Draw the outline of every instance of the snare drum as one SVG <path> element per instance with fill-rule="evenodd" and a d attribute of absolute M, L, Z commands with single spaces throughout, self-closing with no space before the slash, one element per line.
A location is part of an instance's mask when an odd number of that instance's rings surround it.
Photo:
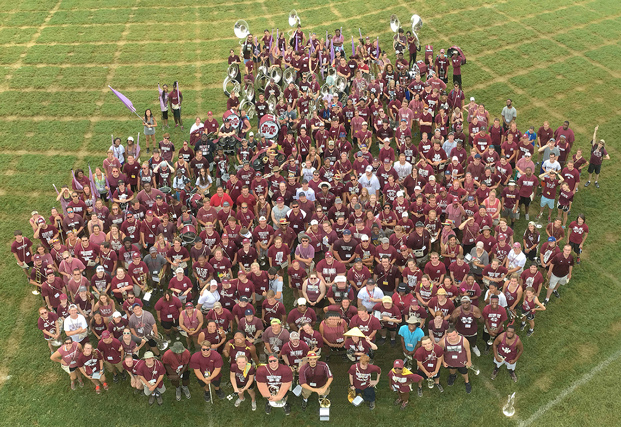
<path fill-rule="evenodd" d="M 196 229 L 193 224 L 188 224 L 183 227 L 180 232 L 180 237 L 184 243 L 189 244 L 194 243 L 196 239 L 197 234 Z"/>
<path fill-rule="evenodd" d="M 259 125 L 259 133 L 267 139 L 271 139 L 278 136 L 279 129 L 278 122 L 276 116 L 269 114 L 265 114 L 261 119 Z"/>

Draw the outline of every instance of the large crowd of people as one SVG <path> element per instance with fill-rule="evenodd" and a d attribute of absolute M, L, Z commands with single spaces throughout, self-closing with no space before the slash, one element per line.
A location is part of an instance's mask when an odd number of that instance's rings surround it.
<path fill-rule="evenodd" d="M 56 207 L 44 212 L 33 211 L 27 232 L 15 231 L 12 254 L 42 299 L 37 324 L 54 360 L 68 374 L 72 390 L 90 382 L 98 394 L 114 387 L 131 387 L 161 405 L 167 386 L 174 388 L 175 399 L 190 398 L 193 376 L 207 402 L 225 398 L 224 384 L 232 386 L 236 407 L 256 408 L 259 393 L 267 413 L 280 406 L 288 415 L 293 405 L 305 410 L 313 393 L 325 402 L 334 375 L 348 377 L 353 402 L 362 400 L 374 410 L 378 382 L 386 369 L 395 404 L 405 410 L 412 390 L 422 397 L 424 384 L 443 392 L 439 373 L 448 370 L 447 386 L 455 385 L 459 373 L 469 394 L 474 357 L 493 359 L 492 380 L 504 365 L 512 381 L 518 381 L 516 367 L 524 349 L 522 342 L 535 332 L 535 320 L 570 281 L 589 232 L 585 216 L 571 209 L 580 185 L 597 187 L 602 161 L 610 158 L 594 131 L 590 154 L 574 148 L 575 136 L 567 121 L 555 128 L 546 121 L 538 128 L 521 122 L 511 99 L 496 115 L 461 89 L 462 51 L 434 52 L 432 46 L 419 46 L 417 35 L 400 31 L 395 36 L 395 65 L 376 40 L 362 39 L 350 54 L 339 28 L 325 39 L 306 35 L 299 26 L 288 41 L 283 32 L 249 38 L 227 61 L 238 69 L 239 92 L 231 92 L 222 121 L 209 111 L 206 121 L 197 117 L 188 134 L 176 141 L 167 131 L 169 110 L 181 129 L 183 98 L 177 83 L 159 88 L 161 122 L 147 109 L 144 117 L 145 151 L 131 138 L 114 140 L 103 162 L 94 171 L 76 170 L 59 192 Z M 401 348 L 403 355 L 388 366 L 378 367 L 372 361 L 389 346 Z M 328 363 L 335 358 L 352 361 L 347 372 L 333 372 Z M 513 231 L 519 226 L 526 227 L 522 236 Z M 417 51 L 424 50 L 424 59 L 417 61 Z M 590 175 L 583 185 L 585 167 Z"/>

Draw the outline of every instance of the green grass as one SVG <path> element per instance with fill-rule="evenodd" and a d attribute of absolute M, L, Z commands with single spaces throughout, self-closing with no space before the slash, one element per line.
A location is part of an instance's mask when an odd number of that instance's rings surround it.
<path fill-rule="evenodd" d="M 411 14 L 418 13 L 425 23 L 420 39 L 438 49 L 455 43 L 463 48 L 469 60 L 463 70 L 466 95 L 485 103 L 492 116 L 497 116 L 509 96 L 519 111 L 518 125 L 521 130 L 548 120 L 554 128 L 567 118 L 576 132 L 576 147 L 587 149 L 594 124 L 600 123 L 599 136 L 607 140 L 612 161 L 604 166 L 601 189 L 580 187 L 571 216 L 584 211 L 591 228 L 585 254 L 560 302 L 554 299 L 545 313 L 538 314 L 536 334 L 525 340 L 525 352 L 518 366 L 519 383 L 510 382 L 504 371 L 494 382 L 487 379 L 492 367 L 489 355 L 475 360 L 483 374 L 473 379 L 474 394 L 466 396 L 461 380 L 442 395 L 426 390 L 422 400 L 413 395 L 410 408 L 404 413 L 391 406 L 393 395 L 387 389 L 386 370 L 400 352 L 383 347 L 376 359 L 384 370 L 375 413 L 346 403 L 346 365 L 339 360 L 332 363 L 336 377 L 331 398 L 333 422 L 345 426 L 387 425 L 400 418 L 406 424 L 433 422 L 437 425 L 514 425 L 528 419 L 565 389 L 619 349 L 621 318 L 615 298 L 621 288 L 616 273 L 621 267 L 617 202 L 621 174 L 615 166 L 620 153 L 614 141 L 621 130 L 616 106 L 621 102 L 621 21 L 616 0 L 568 3 L 560 0 L 406 2 L 342 2 L 269 0 L 265 2 L 221 0 L 198 4 L 193 0 L 163 0 L 157 3 L 120 0 L 0 0 L 0 117 L 8 117 L 0 129 L 0 234 L 4 243 L 0 249 L 2 315 L 0 319 L 0 405 L 3 409 L 0 425 L 62 425 L 70 418 L 76 424 L 92 424 L 95 419 L 109 423 L 137 425 L 156 418 L 161 425 L 246 424 L 318 425 L 315 400 L 304 414 L 297 405 L 288 419 L 277 409 L 269 418 L 262 413 L 262 400 L 256 413 L 251 413 L 246 405 L 236 411 L 228 400 L 205 405 L 198 386 L 192 382 L 192 401 L 174 402 L 171 391 L 165 394 L 166 406 L 149 410 L 146 401 L 132 395 L 126 384 L 112 385 L 110 393 L 96 397 L 90 387 L 70 392 L 66 375 L 48 360 L 47 350 L 36 327 L 36 308 L 41 300 L 32 296 L 8 249 L 15 228 L 31 235 L 27 221 L 33 208 L 46 213 L 56 204 L 52 185 L 70 184 L 70 169 L 100 166 L 112 134 L 125 138 L 141 131 L 140 123 L 105 88 L 108 83 L 128 95 L 140 113 L 146 108 L 158 111 L 156 84 L 179 80 L 185 96 L 183 117 L 188 130 L 193 118 L 210 110 L 220 116 L 226 103 L 220 87 L 225 74 L 227 50 L 238 45 L 231 28 L 237 19 L 246 19 L 255 33 L 274 26 L 287 30 L 287 12 L 296 7 L 306 31 L 316 31 L 319 36 L 342 25 L 345 38 L 358 37 L 358 27 L 388 48 L 392 34 L 388 25 L 389 15 L 396 12 L 405 26 Z M 560 426 L 617 424 L 621 406 L 617 398 L 616 361 L 536 420 L 536 424 Z M 515 391 L 517 396 L 515 419 L 505 419 L 500 412 L 507 395 Z M 171 129 L 173 142 L 178 143 L 188 133 Z M 520 236 L 526 221 L 520 220 L 515 231 Z M 118 408 L 131 408 L 131 417 Z M 44 155 L 50 149 L 62 155 Z"/>

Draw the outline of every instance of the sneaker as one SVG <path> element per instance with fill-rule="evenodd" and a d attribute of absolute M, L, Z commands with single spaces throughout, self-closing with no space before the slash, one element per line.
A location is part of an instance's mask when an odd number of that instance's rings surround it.
<path fill-rule="evenodd" d="M 101 391 L 100 386 L 96 386 L 96 394 L 99 394 L 97 395 L 101 394 Z"/>
<path fill-rule="evenodd" d="M 256 401 L 252 401 L 251 403 L 251 407 L 252 411 L 256 411 L 257 407 Z"/>
<path fill-rule="evenodd" d="M 109 389 L 109 387 L 107 383 L 103 383 L 103 386 L 104 390 L 108 391 Z"/>
<path fill-rule="evenodd" d="M 533 336 L 531 335 L 535 332 L 534 331 L 533 329 L 529 329 L 527 332 L 527 337 Z"/>
<path fill-rule="evenodd" d="M 520 331 L 523 331 L 525 329 L 526 325 L 526 323 L 524 322 L 522 322 L 520 327 Z M 546 301 L 545 299 L 543 304 L 545 305 L 547 300 Z"/>
<path fill-rule="evenodd" d="M 142 390 L 138 389 L 134 389 L 134 394 L 136 395 L 142 392 Z"/>
<path fill-rule="evenodd" d="M 304 412 L 305 411 L 308 405 L 308 401 L 304 399 L 303 398 L 301 404 L 301 408 Z"/>
<path fill-rule="evenodd" d="M 379 345 L 383 345 L 386 341 L 386 337 L 382 337 L 380 336 L 379 340 L 378 338 L 378 343 Z"/>
<path fill-rule="evenodd" d="M 150 394 L 152 395 L 149 398 L 149 402 L 148 400 L 149 405 L 153 405 L 154 401 L 155 403 L 155 398 L 154 394 Z"/>
<path fill-rule="evenodd" d="M 580 257 L 577 257 L 576 262 L 578 264 L 582 263 L 581 262 Z"/>
<path fill-rule="evenodd" d="M 182 392 L 181 387 L 178 387 L 177 386 L 175 396 L 176 394 L 176 400 L 179 401 L 181 400 L 182 396 Z"/>
<path fill-rule="evenodd" d="M 208 391 L 205 391 L 204 394 L 204 399 L 206 402 L 210 402 L 211 399 L 210 394 Z"/>
<path fill-rule="evenodd" d="M 544 213 L 541 213 L 537 215 L 536 219 L 539 220 L 542 218 L 543 214 Z"/>
<path fill-rule="evenodd" d="M 184 129 L 184 126 L 182 124 L 181 129 Z"/>
<path fill-rule="evenodd" d="M 525 220 L 527 220 L 527 222 L 530 218 L 529 219 L 529 214 L 527 214 L 529 213 L 525 214 Z"/>
<path fill-rule="evenodd" d="M 284 408 L 283 406 L 284 412 L 284 413 L 286 416 L 290 415 L 291 411 L 291 408 L 289 404 L 285 404 Z"/>
<path fill-rule="evenodd" d="M 598 182 L 597 181 L 594 183 L 595 187 L 599 189 L 600 187 Z"/>
<path fill-rule="evenodd" d="M 484 355 L 488 355 L 490 351 L 490 347 L 486 345 L 486 347 L 484 351 Z"/>
<path fill-rule="evenodd" d="M 175 124 L 175 128 L 179 127 L 179 125 L 177 124 Z"/>
<path fill-rule="evenodd" d="M 396 347 L 396 341 L 395 339 L 391 339 L 390 345 L 392 348 Z"/>
<path fill-rule="evenodd" d="M 186 386 L 182 386 L 182 390 L 186 398 L 189 399 L 191 398 L 191 394 L 189 389 L 190 388 Z"/>
<path fill-rule="evenodd" d="M 113 377 L 113 382 L 116 383 L 120 380 L 119 379 L 118 374 L 114 374 Z"/>
<path fill-rule="evenodd" d="M 439 392 L 443 393 L 444 392 L 443 385 L 442 387 L 440 383 L 436 383 L 435 385 L 436 387 L 439 391 Z"/>
<path fill-rule="evenodd" d="M 480 357 L 481 354 L 480 351 L 477 346 L 476 346 L 472 348 L 472 350 L 477 357 Z"/>
<path fill-rule="evenodd" d="M 520 218 L 520 212 L 516 213 L 516 220 L 519 220 Z"/>
<path fill-rule="evenodd" d="M 265 412 L 268 416 L 271 412 L 271 408 L 272 409 L 270 405 L 269 406 L 269 402 L 266 401 L 265 408 Z"/>
<path fill-rule="evenodd" d="M 396 406 L 400 405 L 402 402 L 403 401 L 399 398 L 398 398 L 392 403 Z"/>
<path fill-rule="evenodd" d="M 158 393 L 156 397 L 156 400 L 159 406 L 161 406 L 163 404 L 163 400 L 160 394 Z"/>
<path fill-rule="evenodd" d="M 127 380 L 127 376 L 126 372 L 124 372 L 121 374 L 121 378 L 123 381 Z"/>
<path fill-rule="evenodd" d="M 589 181 L 587 181 L 584 186 L 587 187 L 589 186 L 591 182 Z"/>
<path fill-rule="evenodd" d="M 556 290 L 554 290 L 553 293 L 555 296 L 555 297 L 560 298 L 560 295 L 558 291 Z"/>
<path fill-rule="evenodd" d="M 239 407 L 240 405 L 243 401 L 242 399 L 237 398 L 234 404 L 235 407 Z"/>
<path fill-rule="evenodd" d="M 454 374 L 450 374 L 447 381 L 447 385 L 449 386 L 453 386 L 454 384 L 456 379 L 456 375 Z"/>
<path fill-rule="evenodd" d="M 150 151 L 150 150 L 148 147 L 146 150 L 147 155 L 149 153 Z"/>
<path fill-rule="evenodd" d="M 419 397 L 423 397 L 423 391 L 422 387 L 418 387 L 418 388 L 417 392 Z"/>
<path fill-rule="evenodd" d="M 495 368 L 492 373 L 490 379 L 494 381 L 497 376 L 499 372 L 499 369 L 497 368 Z"/>
<path fill-rule="evenodd" d="M 466 392 L 468 394 L 470 394 L 472 390 L 472 387 L 470 382 L 469 382 L 465 384 Z"/>
<path fill-rule="evenodd" d="M 78 381 L 79 388 L 80 386 L 81 388 L 84 387 L 84 383 L 80 378 Z"/>
<path fill-rule="evenodd" d="M 548 222 L 549 224 L 552 220 L 550 214 L 548 217 Z"/>
<path fill-rule="evenodd" d="M 76 390 L 76 386 L 75 381 L 71 381 L 71 390 Z"/>
<path fill-rule="evenodd" d="M 226 397 L 224 391 L 223 393 L 222 389 L 215 389 L 215 393 L 219 399 L 224 399 Z"/>
<path fill-rule="evenodd" d="M 408 403 L 409 402 L 402 402 L 400 408 L 400 410 L 404 410 L 407 407 Z"/>
<path fill-rule="evenodd" d="M 516 375 L 515 371 L 511 371 L 510 374 L 511 379 L 516 383 L 517 383 L 518 379 L 517 375 Z"/>
<path fill-rule="evenodd" d="M 546 307 L 547 307 L 548 302 L 549 304 L 549 299 L 546 298 L 542 303 L 543 306 Z M 524 329 L 523 327 L 522 330 Z"/>
<path fill-rule="evenodd" d="M 371 402 L 370 401 L 369 408 L 370 410 L 374 410 L 376 406 L 376 405 L 375 401 Z"/>

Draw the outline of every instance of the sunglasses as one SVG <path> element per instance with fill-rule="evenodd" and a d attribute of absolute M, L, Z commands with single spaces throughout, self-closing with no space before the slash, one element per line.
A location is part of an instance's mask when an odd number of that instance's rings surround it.
<path fill-rule="evenodd" d="M 201 348 L 201 351 L 206 352 L 212 350 L 209 348 Z"/>
<path fill-rule="evenodd" d="M 70 258 L 68 257 L 63 257 L 63 260 L 67 260 Z"/>
<path fill-rule="evenodd" d="M 123 335 L 131 335 L 131 333 L 129 332 L 123 332 Z"/>

